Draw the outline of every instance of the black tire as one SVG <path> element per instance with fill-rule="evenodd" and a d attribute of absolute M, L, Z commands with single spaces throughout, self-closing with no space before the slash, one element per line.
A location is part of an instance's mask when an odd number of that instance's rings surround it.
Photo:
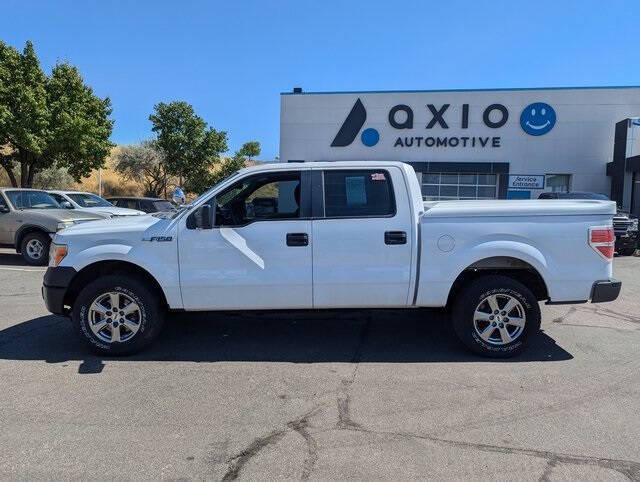
<path fill-rule="evenodd" d="M 72 321 L 78 333 L 89 345 L 93 352 L 103 355 L 128 355 L 136 353 L 144 349 L 156 339 L 162 328 L 166 313 L 160 294 L 149 288 L 149 283 L 136 277 L 123 274 L 104 276 L 90 283 L 80 292 L 73 306 L 72 315 Z M 90 324 L 90 308 L 93 302 L 101 296 L 111 292 L 124 295 L 123 299 L 128 298 L 138 304 L 139 309 L 134 316 L 139 327 L 136 333 L 128 339 L 120 342 L 109 342 L 101 338 L 92 331 Z M 128 334 L 129 332 L 126 328 L 122 328 L 117 332 Z M 102 334 L 105 337 L 111 327 L 107 326 Z"/>
<path fill-rule="evenodd" d="M 506 358 L 514 356 L 522 352 L 528 339 L 538 333 L 540 329 L 541 317 L 538 301 L 531 291 L 520 282 L 506 276 L 494 275 L 488 275 L 473 280 L 459 292 L 454 303 L 452 315 L 455 332 L 462 343 L 475 353 L 483 356 L 495 358 Z M 489 321 L 474 323 L 476 308 L 483 306 L 480 311 L 485 311 L 489 304 L 481 305 L 482 301 L 493 295 L 498 295 L 498 300 L 508 300 L 507 296 L 517 300 L 526 317 L 524 326 L 518 335 L 511 342 L 497 341 L 490 342 L 481 338 L 477 326 L 483 328 L 482 323 L 488 328 Z M 492 337 L 504 339 L 500 335 L 502 330 L 494 324 L 498 333 L 493 330 Z M 516 334 L 517 327 L 510 325 L 505 329 L 512 330 L 511 334 Z"/>
<path fill-rule="evenodd" d="M 47 234 L 40 231 L 33 231 L 25 235 L 21 242 L 20 248 L 22 256 L 26 263 L 33 266 L 40 266 L 47 265 L 49 260 L 49 247 L 52 239 Z M 30 253 L 29 246 L 30 242 L 38 242 L 42 244 L 42 251 L 39 257 L 32 256 Z"/>
<path fill-rule="evenodd" d="M 629 248 L 625 248 L 618 251 L 618 254 L 621 256 L 631 256 L 635 253 L 636 249 L 635 247 L 631 247 Z"/>

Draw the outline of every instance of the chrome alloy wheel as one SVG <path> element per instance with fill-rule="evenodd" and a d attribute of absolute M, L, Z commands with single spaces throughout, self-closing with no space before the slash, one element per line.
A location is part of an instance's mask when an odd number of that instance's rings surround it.
<path fill-rule="evenodd" d="M 26 251 L 30 258 L 37 260 L 41 258 L 44 250 L 44 246 L 42 242 L 38 239 L 31 239 L 26 245 Z"/>
<path fill-rule="evenodd" d="M 521 303 L 515 298 L 506 294 L 496 294 L 484 298 L 477 306 L 474 315 L 474 328 L 479 337 L 486 342 L 493 345 L 505 345 L 514 341 L 523 333 L 526 321 L 526 313 Z"/>
<path fill-rule="evenodd" d="M 116 292 L 108 292 L 99 296 L 94 300 L 89 309 L 89 325 L 93 333 L 101 340 L 109 343 L 120 342 L 124 342 L 132 338 L 139 331 L 141 320 L 141 313 L 139 305 L 130 297 L 122 293 Z"/>

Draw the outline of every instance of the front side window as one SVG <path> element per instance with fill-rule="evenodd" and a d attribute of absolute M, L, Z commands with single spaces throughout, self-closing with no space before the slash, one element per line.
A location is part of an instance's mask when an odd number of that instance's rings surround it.
<path fill-rule="evenodd" d="M 6 194 L 15 209 L 56 209 L 61 207 L 52 196 L 43 191 L 11 190 L 13 191 L 6 191 Z"/>
<path fill-rule="evenodd" d="M 232 185 L 217 195 L 215 199 L 216 209 L 215 226 L 243 226 L 254 221 L 273 220 L 284 220 L 300 218 L 300 172 L 292 173 L 276 173 L 260 174 L 243 179 Z"/>
<path fill-rule="evenodd" d="M 1 193 L 0 194 L 0 208 L 4 208 L 8 209 L 8 207 Z"/>
<path fill-rule="evenodd" d="M 325 217 L 356 217 L 389 216 L 395 214 L 395 205 L 390 176 L 387 171 L 365 170 L 326 170 L 324 174 L 324 191 Z"/>
<path fill-rule="evenodd" d="M 113 205 L 109 202 L 103 199 L 98 196 L 93 194 L 81 193 L 70 193 L 66 195 L 68 195 L 75 203 L 84 208 L 99 207 L 112 207 Z"/>

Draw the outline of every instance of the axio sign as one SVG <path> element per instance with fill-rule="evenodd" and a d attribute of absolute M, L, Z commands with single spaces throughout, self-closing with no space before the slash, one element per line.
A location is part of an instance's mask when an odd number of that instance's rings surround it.
<path fill-rule="evenodd" d="M 406 136 L 398 135 L 393 138 L 393 146 L 397 148 L 412 147 L 464 147 L 486 147 L 497 148 L 501 147 L 501 137 L 495 136 L 460 135 L 456 136 Z M 370 127 L 366 128 L 367 112 L 363 102 L 358 97 L 332 142 L 330 147 L 345 147 L 351 145 L 359 133 L 362 144 L 369 147 L 375 146 L 380 140 L 380 134 L 377 129 Z M 525 107 L 520 116 L 520 124 L 524 132 L 533 136 L 539 136 L 548 133 L 556 124 L 556 112 L 548 103 L 536 102 Z M 414 129 L 414 112 L 411 106 L 403 104 L 396 104 L 388 110 L 388 123 L 392 128 L 400 131 Z M 498 103 L 487 105 L 482 112 L 482 121 L 485 126 L 495 130 L 503 127 L 509 119 L 509 111 L 505 105 Z M 452 122 L 446 114 L 451 105 L 447 104 L 438 105 L 426 104 L 426 108 L 431 118 L 423 128 L 428 131 L 434 128 L 449 129 Z M 469 129 L 470 104 L 461 104 L 460 119 L 454 120 L 461 129 Z"/>

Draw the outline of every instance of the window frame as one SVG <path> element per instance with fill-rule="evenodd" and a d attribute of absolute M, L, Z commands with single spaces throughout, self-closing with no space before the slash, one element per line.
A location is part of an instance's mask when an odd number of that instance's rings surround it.
<path fill-rule="evenodd" d="M 312 220 L 311 201 L 311 169 L 292 169 L 290 170 L 281 170 L 265 171 L 257 173 L 251 173 L 238 179 L 199 205 L 209 204 L 212 208 L 212 229 L 231 228 L 233 229 L 245 227 L 257 222 L 284 222 Z M 275 176 L 273 178 L 283 177 L 289 175 L 298 174 L 300 181 L 300 213 L 299 217 L 293 218 L 255 218 L 242 225 L 215 225 L 216 198 L 223 193 L 237 184 L 245 181 L 253 177 Z M 189 218 L 194 216 L 195 211 L 187 215 L 187 224 L 188 230 L 190 225 Z"/>
<path fill-rule="evenodd" d="M 395 190 L 391 174 L 388 169 L 372 168 L 365 167 L 363 168 L 348 168 L 326 169 L 313 170 L 313 187 L 314 185 L 312 204 L 312 212 L 314 220 L 349 219 L 364 219 L 387 218 L 394 218 L 397 214 L 397 206 L 395 194 Z M 390 194 L 390 200 L 392 207 L 392 213 L 384 215 L 361 215 L 329 216 L 326 215 L 325 190 L 325 172 L 379 172 L 384 173 L 389 184 Z"/>

